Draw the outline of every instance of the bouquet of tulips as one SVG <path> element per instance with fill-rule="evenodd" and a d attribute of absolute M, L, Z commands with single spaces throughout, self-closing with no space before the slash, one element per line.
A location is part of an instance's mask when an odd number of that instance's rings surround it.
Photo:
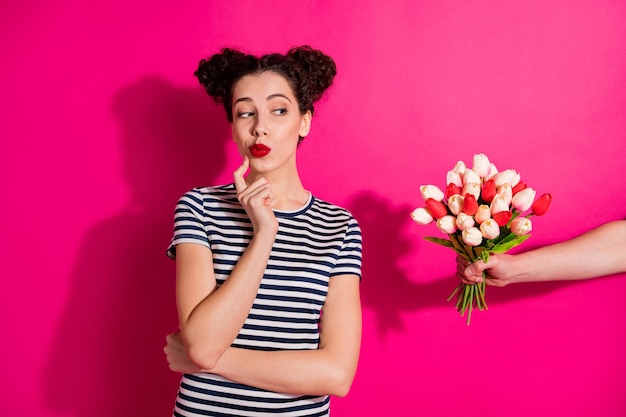
<path fill-rule="evenodd" d="M 425 206 L 417 208 L 411 213 L 412 220 L 421 225 L 426 225 L 435 221 L 439 230 L 450 238 L 425 237 L 427 241 L 433 242 L 455 250 L 462 257 L 471 262 L 481 259 L 487 263 L 490 253 L 504 253 L 528 239 L 532 228 L 531 216 L 546 214 L 552 199 L 551 194 L 544 194 L 535 200 L 536 191 L 522 182 L 517 171 L 509 169 L 500 172 L 485 154 L 474 154 L 473 165 L 470 169 L 463 161 L 459 161 L 447 174 L 445 192 L 435 185 L 421 185 L 420 190 Z M 456 308 L 462 317 L 467 311 L 467 325 L 470 324 L 472 309 L 487 310 L 485 298 L 485 279 L 481 283 L 475 284 L 460 283 L 449 297 L 448 302 L 457 294 Z"/>

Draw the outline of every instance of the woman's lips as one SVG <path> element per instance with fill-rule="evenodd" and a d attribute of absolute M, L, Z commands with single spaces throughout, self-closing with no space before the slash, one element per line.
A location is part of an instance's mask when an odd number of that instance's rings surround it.
<path fill-rule="evenodd" d="M 266 146 L 267 145 L 259 144 L 255 144 L 251 146 L 250 145 L 249 149 L 251 153 L 254 157 L 261 158 L 267 155 L 271 150 L 272 149 Z"/>

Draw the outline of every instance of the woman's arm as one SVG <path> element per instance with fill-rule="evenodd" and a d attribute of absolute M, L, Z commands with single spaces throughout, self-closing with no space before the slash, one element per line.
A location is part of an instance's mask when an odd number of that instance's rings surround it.
<path fill-rule="evenodd" d="M 268 181 L 263 178 L 258 179 L 248 186 L 243 176 L 248 167 L 248 159 L 234 172 L 234 179 L 238 198 L 253 224 L 253 237 L 224 284 L 217 288 L 211 251 L 207 247 L 191 243 L 184 243 L 177 246 L 176 275 L 176 297 L 181 335 L 190 359 L 200 367 L 206 369 L 212 369 L 225 351 L 235 339 L 243 325 L 253 304 L 263 276 L 278 229 L 278 222 L 271 208 L 272 195 Z"/>
<path fill-rule="evenodd" d="M 359 277 L 355 275 L 334 276 L 330 280 L 328 294 L 323 308 L 319 350 L 309 350 L 260 351 L 236 348 L 228 348 L 210 372 L 240 383 L 276 392 L 283 392 L 292 394 L 345 396 L 349 390 L 355 375 L 360 349 L 362 320 L 359 290 Z M 169 335 L 165 349 L 171 370 L 190 373 L 203 371 L 188 360 L 176 335 Z"/>
<path fill-rule="evenodd" d="M 607 223 L 566 241 L 546 246 L 516 255 L 498 254 L 491 255 L 487 264 L 480 260 L 468 266 L 466 261 L 457 259 L 458 267 L 458 276 L 464 283 L 473 283 L 482 281 L 481 271 L 487 270 L 487 283 L 496 286 L 505 286 L 512 283 L 525 282 L 586 279 L 626 272 L 626 219 Z"/>

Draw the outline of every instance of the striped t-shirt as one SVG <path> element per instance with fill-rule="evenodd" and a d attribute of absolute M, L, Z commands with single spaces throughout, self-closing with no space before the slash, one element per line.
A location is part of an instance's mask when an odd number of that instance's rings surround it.
<path fill-rule="evenodd" d="M 331 277 L 344 274 L 361 275 L 361 233 L 358 223 L 347 210 L 311 196 L 304 208 L 294 211 L 274 211 L 279 223 L 276 239 L 254 303 L 242 328 L 233 343 L 233 347 L 261 350 L 301 350 L 318 348 L 320 317 Z M 220 186 L 196 188 L 183 195 L 176 206 L 174 233 L 167 255 L 175 259 L 176 244 L 190 242 L 207 246 L 212 252 L 217 285 L 223 284 L 252 238 L 252 224 L 237 199 L 234 184 Z M 298 416 L 328 416 L 330 401 L 329 396 L 306 396 L 272 392 L 233 382 L 209 372 L 182 376 L 174 410 L 174 416 L 269 416 L 281 415 Z"/>

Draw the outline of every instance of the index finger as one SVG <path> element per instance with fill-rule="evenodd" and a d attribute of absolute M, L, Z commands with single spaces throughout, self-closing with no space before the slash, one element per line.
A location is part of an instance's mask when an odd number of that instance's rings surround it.
<path fill-rule="evenodd" d="M 243 161 L 241 165 L 234 171 L 233 175 L 235 187 L 238 194 L 245 190 L 247 187 L 244 177 L 245 172 L 249 169 L 249 160 L 247 156 L 245 156 Z"/>

